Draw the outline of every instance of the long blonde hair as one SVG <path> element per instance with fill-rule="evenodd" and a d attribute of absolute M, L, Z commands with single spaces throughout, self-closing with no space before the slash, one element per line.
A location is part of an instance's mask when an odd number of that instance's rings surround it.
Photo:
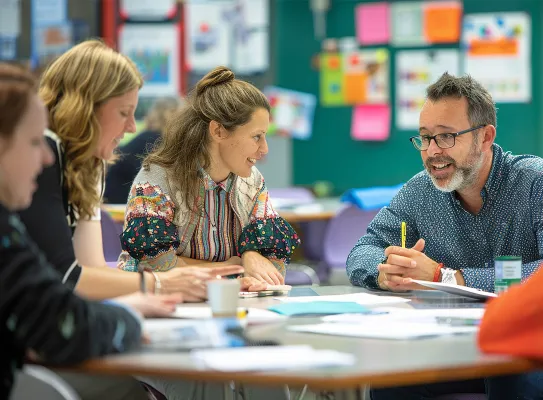
<path fill-rule="evenodd" d="M 143 85 L 143 78 L 134 63 L 127 57 L 119 53 L 97 40 L 88 40 L 75 46 L 55 60 L 45 71 L 40 82 L 39 94 L 49 110 L 49 126 L 60 138 L 65 149 L 65 172 L 69 201 L 75 207 L 81 218 L 92 216 L 94 208 L 100 204 L 100 194 L 96 189 L 104 172 L 104 162 L 94 155 L 99 140 L 100 128 L 96 115 L 97 108 L 109 99 L 125 94 Z"/>
<path fill-rule="evenodd" d="M 270 105 L 265 95 L 250 83 L 236 79 L 234 74 L 230 69 L 220 66 L 212 70 L 201 79 L 185 100 L 181 109 L 169 120 L 161 140 L 155 150 L 147 156 L 143 163 L 144 168 L 149 168 L 150 164 L 155 164 L 165 168 L 169 176 L 173 178 L 187 205 L 192 207 L 198 194 L 199 180 L 198 171 L 200 167 L 206 169 L 210 166 L 211 158 L 209 151 L 209 145 L 211 141 L 209 130 L 210 121 L 216 121 L 230 132 L 249 122 L 254 112 L 261 108 L 270 111 Z"/>

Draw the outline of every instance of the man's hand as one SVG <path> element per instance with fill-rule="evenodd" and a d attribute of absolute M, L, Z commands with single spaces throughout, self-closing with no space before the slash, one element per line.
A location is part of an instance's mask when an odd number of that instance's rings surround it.
<path fill-rule="evenodd" d="M 438 263 L 426 256 L 423 252 L 425 243 L 423 239 L 419 239 L 415 245 L 410 249 L 397 246 L 391 246 L 385 249 L 386 263 L 379 264 L 378 269 L 380 273 L 378 279 L 379 285 L 382 289 L 394 291 L 403 291 L 417 289 L 424 289 L 419 285 L 411 283 L 411 279 L 416 279 L 429 281 L 433 280 L 435 272 L 438 267 Z"/>

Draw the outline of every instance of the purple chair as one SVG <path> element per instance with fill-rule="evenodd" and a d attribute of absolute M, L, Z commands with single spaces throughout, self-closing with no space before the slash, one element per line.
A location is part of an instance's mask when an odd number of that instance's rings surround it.
<path fill-rule="evenodd" d="M 122 227 L 112 219 L 108 212 L 102 211 L 101 214 L 102 240 L 104 254 L 106 262 L 116 262 L 121 252 L 121 247 L 119 235 L 122 233 Z"/>
<path fill-rule="evenodd" d="M 365 234 L 367 227 L 379 210 L 362 210 L 356 206 L 350 205 L 342 210 L 329 222 L 324 241 L 323 252 L 323 259 L 329 269 L 338 271 L 341 270 L 345 273 L 347 257 L 359 238 Z"/>

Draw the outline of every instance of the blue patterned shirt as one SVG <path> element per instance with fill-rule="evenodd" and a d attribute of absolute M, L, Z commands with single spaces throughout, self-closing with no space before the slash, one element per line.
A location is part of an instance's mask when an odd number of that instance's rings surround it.
<path fill-rule="evenodd" d="M 453 192 L 449 193 L 439 191 L 433 184 L 426 171 L 422 171 L 409 180 L 392 200 L 389 206 L 382 209 L 368 226 L 367 232 L 354 247 L 347 260 L 347 273 L 352 284 L 372 288 L 378 288 L 378 264 L 384 260 L 384 249 L 392 245 L 400 246 L 401 237 L 401 222 L 405 221 L 407 225 L 406 247 L 412 247 L 420 237 L 426 240 L 424 253 L 436 262 L 442 262 L 446 267 L 461 271 L 467 286 L 494 292 L 494 275 L 493 261 L 496 257 L 507 255 L 522 257 L 522 278 L 526 278 L 537 269 L 543 258 L 543 158 L 527 155 L 514 156 L 494 143 L 492 165 L 489 177 L 481 193 L 483 204 L 478 214 L 474 215 L 465 210 Z"/>

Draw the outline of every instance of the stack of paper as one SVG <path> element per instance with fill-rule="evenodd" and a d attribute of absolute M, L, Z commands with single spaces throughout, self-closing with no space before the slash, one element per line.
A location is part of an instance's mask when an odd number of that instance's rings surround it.
<path fill-rule="evenodd" d="M 317 350 L 305 345 L 292 345 L 294 346 L 244 347 L 223 349 L 205 350 L 196 350 L 190 353 L 194 359 L 209 368 L 222 371 L 251 371 L 295 369 L 335 366 L 348 366 L 354 364 L 356 359 L 353 355 L 347 354 L 332 350 Z"/>
<path fill-rule="evenodd" d="M 343 336 L 359 337 L 381 339 L 396 339 L 400 340 L 425 338 L 446 335 L 477 332 L 477 327 L 472 327 L 440 325 L 436 323 L 416 323 L 390 322 L 383 320 L 378 324 L 329 323 L 295 326 L 287 327 L 291 331 Z"/>
<path fill-rule="evenodd" d="M 400 297 L 374 295 L 366 293 L 351 293 L 353 294 L 337 295 L 317 296 L 291 297 L 277 297 L 276 299 L 283 302 L 312 302 L 316 301 L 339 302 L 354 302 L 359 304 L 368 306 L 401 303 L 409 302 L 411 300 Z"/>

